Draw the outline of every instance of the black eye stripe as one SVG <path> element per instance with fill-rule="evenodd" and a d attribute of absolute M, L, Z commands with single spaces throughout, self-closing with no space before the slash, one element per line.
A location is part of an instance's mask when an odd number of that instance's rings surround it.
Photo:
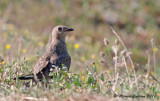
<path fill-rule="evenodd" d="M 63 29 L 60 27 L 57 29 L 60 31 Z"/>

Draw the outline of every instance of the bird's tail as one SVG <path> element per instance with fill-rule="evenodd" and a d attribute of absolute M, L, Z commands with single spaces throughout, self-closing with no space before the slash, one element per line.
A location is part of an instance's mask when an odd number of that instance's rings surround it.
<path fill-rule="evenodd" d="M 32 74 L 34 73 L 30 74 L 18 77 L 15 77 L 14 80 L 18 79 L 21 80 L 27 80 L 34 79 L 34 74 Z"/>

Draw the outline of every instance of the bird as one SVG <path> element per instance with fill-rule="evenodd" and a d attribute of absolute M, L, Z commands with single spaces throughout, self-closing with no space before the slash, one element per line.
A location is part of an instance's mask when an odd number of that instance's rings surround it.
<path fill-rule="evenodd" d="M 33 69 L 33 73 L 31 74 L 19 77 L 18 78 L 19 80 L 27 80 L 32 79 L 36 84 L 38 81 L 42 81 L 45 78 L 47 81 L 50 77 L 49 74 L 51 71 L 51 69 L 55 69 L 55 66 L 61 69 L 63 65 L 68 68 L 66 69 L 69 70 L 71 62 L 71 58 L 67 50 L 65 40 L 66 37 L 68 32 L 73 31 L 75 30 L 73 29 L 63 25 L 59 25 L 55 27 L 54 27 L 52 31 L 52 34 L 50 35 L 48 43 L 46 49 L 45 53 L 39 59 L 35 65 Z M 15 80 L 17 79 L 17 77 L 13 79 Z"/>

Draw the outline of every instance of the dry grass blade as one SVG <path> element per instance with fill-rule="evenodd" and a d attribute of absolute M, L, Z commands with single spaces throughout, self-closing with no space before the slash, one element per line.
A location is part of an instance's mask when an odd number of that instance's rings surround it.
<path fill-rule="evenodd" d="M 125 57 L 123 55 L 122 59 L 123 59 L 126 70 L 128 78 L 130 85 L 131 89 L 133 85 L 133 84 L 130 78 L 128 69 Z"/>
<path fill-rule="evenodd" d="M 136 77 L 135 67 L 133 63 L 132 59 L 130 55 L 127 55 L 128 58 L 131 64 L 134 74 L 136 84 L 137 88 L 138 91 L 139 89 L 138 84 L 137 75 Z M 113 34 L 115 34 L 115 35 L 118 39 L 126 51 L 128 52 L 128 49 L 127 48 L 118 34 L 110 25 L 110 29 L 112 30 Z"/>
<path fill-rule="evenodd" d="M 153 52 L 153 60 L 154 72 L 156 72 L 156 56 L 154 55 L 156 55 L 154 50 L 155 46 L 155 42 L 154 39 L 151 39 L 151 43 Z"/>
<path fill-rule="evenodd" d="M 147 50 L 148 57 L 147 70 L 147 78 L 148 78 L 150 71 L 150 55 L 148 51 Z"/>

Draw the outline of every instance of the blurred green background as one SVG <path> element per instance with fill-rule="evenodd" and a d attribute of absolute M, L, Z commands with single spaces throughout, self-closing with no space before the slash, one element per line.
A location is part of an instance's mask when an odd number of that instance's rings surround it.
<path fill-rule="evenodd" d="M 108 49 L 111 50 L 111 46 L 105 46 L 103 42 L 104 36 L 109 40 L 110 44 L 113 44 L 116 38 L 113 34 L 109 28 L 109 24 L 117 31 L 122 38 L 125 44 L 133 54 L 132 56 L 135 63 L 138 63 L 144 66 L 147 62 L 147 50 L 150 54 L 152 56 L 154 50 L 156 57 L 157 62 L 156 67 L 160 66 L 159 50 L 160 38 L 160 0 L 13 0 L 0 0 L 0 54 L 4 59 L 4 63 L 17 62 L 22 62 L 24 59 L 29 60 L 28 68 L 32 68 L 37 60 L 37 58 L 43 54 L 49 37 L 54 26 L 59 25 L 65 25 L 71 27 L 75 29 L 75 31 L 69 34 L 66 39 L 67 47 L 72 58 L 71 70 L 83 70 L 86 61 L 91 64 L 92 62 L 96 62 L 100 66 L 99 60 L 100 60 L 99 52 L 102 51 L 106 52 Z M 155 41 L 155 45 L 152 49 L 151 42 L 152 37 Z M 151 56 L 151 62 L 153 63 L 152 58 Z"/>

